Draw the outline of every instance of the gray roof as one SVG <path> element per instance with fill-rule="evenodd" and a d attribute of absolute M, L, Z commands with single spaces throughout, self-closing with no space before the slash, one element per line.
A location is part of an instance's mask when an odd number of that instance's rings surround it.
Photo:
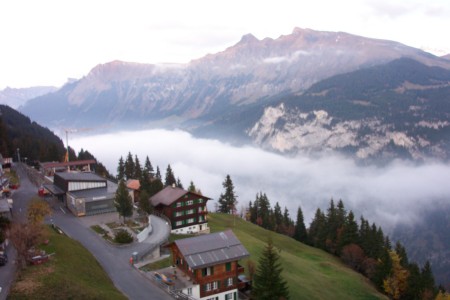
<path fill-rule="evenodd" d="M 43 187 L 49 191 L 52 194 L 56 196 L 60 195 L 64 195 L 65 193 L 64 191 L 57 186 L 53 184 L 44 184 Z"/>
<path fill-rule="evenodd" d="M 150 198 L 150 200 L 153 206 L 156 206 L 160 204 L 163 204 L 167 206 L 171 205 L 174 202 L 181 197 L 188 193 L 189 192 L 185 190 L 178 187 L 167 186 L 162 190 Z"/>
<path fill-rule="evenodd" d="M 240 242 L 231 230 L 227 230 L 227 231 L 198 236 L 196 237 L 177 240 L 174 242 L 184 257 L 190 268 L 197 269 L 241 259 L 249 256 L 249 252 L 245 248 Z"/>
<path fill-rule="evenodd" d="M 63 178 L 64 180 L 69 181 L 105 181 L 106 179 L 94 173 L 88 172 L 59 172 L 54 174 L 56 175 L 54 176 L 59 176 Z"/>

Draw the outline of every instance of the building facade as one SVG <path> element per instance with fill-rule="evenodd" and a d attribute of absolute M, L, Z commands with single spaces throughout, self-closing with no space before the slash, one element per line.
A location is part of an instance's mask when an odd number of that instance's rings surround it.
<path fill-rule="evenodd" d="M 54 176 L 53 184 L 43 186 L 55 196 L 65 203 L 66 207 L 76 216 L 81 216 L 98 214 L 111 212 L 115 212 L 116 208 L 114 204 L 115 195 L 118 185 L 94 173 L 72 172 L 56 172 Z"/>
<path fill-rule="evenodd" d="M 184 190 L 178 187 L 170 187 L 165 188 L 150 198 L 150 204 L 154 207 L 155 211 L 165 216 L 170 220 L 172 228 L 172 233 L 179 234 L 185 234 L 203 232 L 209 232 L 209 228 L 207 222 L 207 201 L 211 199 L 199 194 Z"/>
<path fill-rule="evenodd" d="M 192 285 L 183 288 L 182 293 L 196 299 L 207 300 L 237 300 L 240 287 L 238 276 L 244 272 L 244 268 L 239 265 L 238 261 L 249 256 L 248 252 L 231 230 L 205 235 L 185 239 L 177 240 L 170 244 L 173 259 L 173 263 L 183 275 L 188 277 L 192 281 Z"/>

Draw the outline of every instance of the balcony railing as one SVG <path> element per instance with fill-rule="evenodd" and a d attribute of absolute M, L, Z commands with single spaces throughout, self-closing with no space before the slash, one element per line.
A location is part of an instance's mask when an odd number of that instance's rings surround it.
<path fill-rule="evenodd" d="M 238 264 L 237 266 L 237 270 L 238 274 L 241 274 L 245 272 L 245 268 L 242 266 Z"/>

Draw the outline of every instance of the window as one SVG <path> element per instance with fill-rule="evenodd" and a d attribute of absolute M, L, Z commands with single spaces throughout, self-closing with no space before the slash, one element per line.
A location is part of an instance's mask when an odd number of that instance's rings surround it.
<path fill-rule="evenodd" d="M 205 291 L 211 291 L 211 283 L 207 283 L 205 286 Z"/>
<path fill-rule="evenodd" d="M 187 291 L 187 295 L 192 295 L 192 288 L 188 288 Z"/>
<path fill-rule="evenodd" d="M 226 263 L 226 271 L 228 271 L 226 272 L 231 271 L 231 262 L 227 262 L 229 263 Z"/>
<path fill-rule="evenodd" d="M 175 217 L 178 217 L 183 215 L 183 211 L 176 211 L 175 213 Z"/>
<path fill-rule="evenodd" d="M 193 205 L 194 201 L 193 200 L 189 200 L 186 202 L 186 206 Z"/>
<path fill-rule="evenodd" d="M 203 199 L 199 198 L 201 199 L 198 199 L 198 203 L 203 203 Z"/>
<path fill-rule="evenodd" d="M 228 287 L 233 285 L 233 279 L 231 276 L 229 279 L 228 277 L 226 284 Z"/>
<path fill-rule="evenodd" d="M 204 268 L 203 267 L 202 272 L 203 277 L 211 275 L 215 274 L 214 273 L 214 271 L 213 267 L 206 267 L 208 268 Z"/>
<path fill-rule="evenodd" d="M 181 207 L 183 203 L 184 202 L 177 202 L 176 205 L 176 207 Z"/>
<path fill-rule="evenodd" d="M 189 218 L 187 221 L 188 225 L 190 223 L 194 223 L 195 222 L 195 218 Z"/>
<path fill-rule="evenodd" d="M 203 216 L 199 216 L 199 222 L 201 222 L 205 221 L 205 217 Z"/>
<path fill-rule="evenodd" d="M 193 214 L 194 213 L 194 209 L 190 209 L 186 211 L 186 215 Z"/>
<path fill-rule="evenodd" d="M 229 293 L 225 295 L 225 300 L 233 300 L 233 293 Z"/>
<path fill-rule="evenodd" d="M 218 281 L 214 281 L 213 284 L 213 288 L 214 290 L 219 288 L 219 282 Z"/>
<path fill-rule="evenodd" d="M 182 220 L 180 221 L 176 221 L 176 226 L 180 226 L 183 225 L 183 221 Z"/>

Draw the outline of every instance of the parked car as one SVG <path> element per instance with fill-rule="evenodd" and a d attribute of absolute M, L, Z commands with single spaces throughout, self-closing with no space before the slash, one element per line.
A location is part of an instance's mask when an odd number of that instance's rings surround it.
<path fill-rule="evenodd" d="M 49 193 L 42 185 L 38 190 L 38 195 L 41 197 L 47 196 Z"/>

